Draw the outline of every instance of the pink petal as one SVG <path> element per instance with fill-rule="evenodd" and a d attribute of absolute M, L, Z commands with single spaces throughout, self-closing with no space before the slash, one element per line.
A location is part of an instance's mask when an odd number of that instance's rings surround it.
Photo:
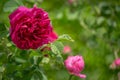
<path fill-rule="evenodd" d="M 54 42 L 58 37 L 57 33 L 53 31 L 50 35 L 49 39 L 50 39 L 51 42 Z"/>
<path fill-rule="evenodd" d="M 81 78 L 86 78 L 86 75 L 84 74 L 73 74 Z"/>
<path fill-rule="evenodd" d="M 83 74 L 79 74 L 79 77 L 82 78 L 86 78 L 86 75 Z"/>
<path fill-rule="evenodd" d="M 11 21 L 17 14 L 18 14 L 23 11 L 25 11 L 29 8 L 23 7 L 25 6 L 21 6 L 17 9 L 12 13 L 11 13 L 9 17 Z"/>

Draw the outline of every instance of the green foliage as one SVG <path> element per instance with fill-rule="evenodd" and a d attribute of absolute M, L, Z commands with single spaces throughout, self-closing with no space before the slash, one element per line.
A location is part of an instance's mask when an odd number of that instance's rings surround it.
<path fill-rule="evenodd" d="M 21 0 L 9 0 L 9 1 L 5 3 L 3 10 L 6 12 L 11 12 L 17 8 L 19 6 L 23 6 L 23 4 Z"/>
<path fill-rule="evenodd" d="M 61 40 L 61 39 L 65 40 L 74 41 L 68 34 L 66 34 L 59 36 L 59 38 L 57 39 Z"/>
<path fill-rule="evenodd" d="M 117 53 L 119 58 L 120 54 L 120 1 L 118 0 L 85 0 L 73 0 L 73 3 L 69 3 L 68 0 L 0 0 L 0 80 L 67 80 L 69 75 L 65 69 L 63 63 L 64 59 L 68 56 L 72 54 L 73 55 L 82 55 L 85 61 L 85 68 L 82 72 L 88 76 L 85 80 L 118 80 L 118 76 L 117 75 L 120 70 L 118 69 L 111 69 L 110 66 L 111 64 L 116 58 L 114 54 Z M 9 35 L 9 28 L 10 26 L 8 17 L 10 13 L 11 12 L 17 8 L 19 6 L 23 6 L 32 7 L 35 3 L 38 7 L 42 8 L 47 11 L 50 17 L 55 30 L 60 35 L 57 41 L 48 45 L 47 46 L 51 47 L 51 51 L 46 50 L 48 51 L 43 52 L 39 49 L 35 51 L 36 50 L 21 50 L 17 48 L 16 47 L 11 41 Z M 62 40 L 64 40 L 63 44 L 71 46 L 72 50 L 71 54 L 62 54 L 63 48 Z M 74 80 L 80 80 L 80 78 L 76 77 L 71 78 Z M 70 41 L 74 41 L 74 43 L 72 42 Z"/>
<path fill-rule="evenodd" d="M 64 47 L 62 43 L 57 41 L 51 44 L 51 48 L 52 52 L 56 55 L 56 61 L 60 63 L 63 63 L 63 59 L 61 55 L 61 54 L 63 50 L 63 46 Z"/>

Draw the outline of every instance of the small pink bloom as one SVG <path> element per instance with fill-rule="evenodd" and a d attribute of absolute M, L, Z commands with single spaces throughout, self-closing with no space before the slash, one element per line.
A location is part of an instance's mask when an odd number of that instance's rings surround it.
<path fill-rule="evenodd" d="M 120 66 L 120 58 L 119 58 L 114 61 L 114 62 L 116 66 Z"/>
<path fill-rule="evenodd" d="M 75 1 L 73 0 L 68 0 L 68 3 L 71 4 Z"/>
<path fill-rule="evenodd" d="M 71 4 L 75 3 L 79 0 L 68 0 L 68 3 Z"/>
<path fill-rule="evenodd" d="M 63 53 L 70 53 L 71 51 L 71 47 L 69 46 L 64 46 Z"/>
<path fill-rule="evenodd" d="M 19 7 L 12 13 L 11 13 L 9 17 L 10 21 L 10 35 L 11 39 L 16 46 L 21 49 L 37 49 L 39 47 L 43 46 L 44 44 L 48 44 L 48 43 L 53 41 L 57 38 L 55 37 L 50 35 L 54 33 L 53 30 L 52 25 L 51 25 L 49 17 L 47 12 L 40 8 L 38 8 L 35 6 L 32 8 L 28 8 L 24 6 L 21 6 Z"/>
<path fill-rule="evenodd" d="M 83 56 L 76 55 L 78 56 L 70 56 L 65 60 L 64 64 L 67 69 L 70 73 L 71 74 L 72 74 L 81 78 L 86 78 L 86 75 L 80 73 L 84 68 L 84 61 L 82 57 Z"/>

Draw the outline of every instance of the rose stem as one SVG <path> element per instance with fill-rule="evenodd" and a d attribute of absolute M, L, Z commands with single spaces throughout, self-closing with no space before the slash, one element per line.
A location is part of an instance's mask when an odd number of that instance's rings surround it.
<path fill-rule="evenodd" d="M 74 75 L 70 75 L 68 80 L 72 80 L 72 76 Z"/>
<path fill-rule="evenodd" d="M 115 49 L 114 52 L 115 59 L 119 58 L 118 57 L 118 55 L 119 49 Z M 118 75 L 118 80 L 120 80 L 120 72 L 118 72 L 117 77 Z"/>

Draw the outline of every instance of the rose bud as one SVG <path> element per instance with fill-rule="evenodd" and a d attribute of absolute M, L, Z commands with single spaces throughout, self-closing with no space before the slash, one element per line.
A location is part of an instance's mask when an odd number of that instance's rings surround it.
<path fill-rule="evenodd" d="M 70 53 L 71 51 L 71 47 L 69 46 L 64 46 L 63 53 Z"/>
<path fill-rule="evenodd" d="M 76 55 L 78 56 L 70 56 L 65 60 L 64 64 L 67 69 L 68 70 L 70 74 L 77 76 L 81 78 L 86 78 L 86 75 L 80 73 L 84 68 L 84 61 L 82 57 L 83 56 Z"/>
<path fill-rule="evenodd" d="M 114 61 L 114 62 L 117 67 L 120 67 L 120 58 L 119 58 Z"/>

